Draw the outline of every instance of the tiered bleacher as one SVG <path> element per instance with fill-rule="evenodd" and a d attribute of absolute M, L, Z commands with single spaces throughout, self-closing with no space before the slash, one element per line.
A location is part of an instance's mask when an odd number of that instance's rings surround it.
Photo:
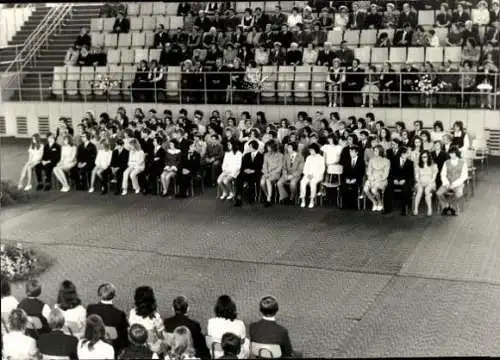
<path fill-rule="evenodd" d="M 256 91 L 251 101 L 313 102 L 318 105 L 327 102 L 329 86 L 327 79 L 334 59 L 339 58 L 347 79 L 340 88 L 340 92 L 358 94 L 368 80 L 380 89 L 382 65 L 390 61 L 397 80 L 389 91 L 422 92 L 415 84 L 424 76 L 431 76 L 433 86 L 444 81 L 450 71 L 457 76 L 447 88 L 447 92 L 479 92 L 478 86 L 483 82 L 489 83 L 487 93 L 496 94 L 498 88 L 499 44 L 499 29 L 498 0 L 487 3 L 483 0 L 473 4 L 452 1 L 448 4 L 409 2 L 378 1 L 371 4 L 365 1 L 353 2 L 305 1 L 200 3 L 124 3 L 118 20 L 113 17 L 91 19 L 90 35 L 93 48 L 103 49 L 107 54 L 107 66 L 77 66 L 70 64 L 54 68 L 53 94 L 60 96 L 118 96 L 130 96 L 132 87 L 156 89 L 153 96 L 144 95 L 144 91 L 138 91 L 139 97 L 151 101 L 206 102 L 211 96 L 182 96 L 181 92 L 188 90 L 225 91 L 230 88 L 232 93 L 250 88 Z M 474 73 L 473 86 L 463 85 L 461 79 L 466 60 L 470 62 L 470 72 Z M 406 63 L 413 64 L 413 86 L 409 88 L 402 85 L 405 81 L 403 68 Z M 209 72 L 220 72 L 224 87 L 220 89 Z M 353 59 L 358 59 L 363 73 L 360 77 L 352 67 Z M 147 62 L 143 78 L 137 68 L 142 59 Z M 364 80 L 370 65 L 376 66 L 372 79 Z M 220 96 L 220 102 L 239 101 L 230 96 Z M 198 79 L 193 82 L 186 72 L 198 72 Z M 156 59 L 155 75 L 151 75 L 151 64 Z M 241 66 L 234 65 L 234 57 L 241 60 Z M 222 67 L 215 64 L 217 57 L 222 59 Z M 241 72 L 240 78 L 229 73 Z M 425 63 L 433 65 L 430 70 Z"/>

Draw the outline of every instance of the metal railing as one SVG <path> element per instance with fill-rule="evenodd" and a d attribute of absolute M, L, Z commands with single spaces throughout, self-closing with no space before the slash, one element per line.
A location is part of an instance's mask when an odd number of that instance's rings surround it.
<path fill-rule="evenodd" d="M 476 104 L 498 110 L 500 102 L 500 74 L 479 72 L 458 73 L 433 73 L 432 88 L 427 87 L 427 92 L 423 87 L 423 76 L 430 73 L 414 73 L 395 72 L 388 74 L 394 82 L 392 86 L 384 88 L 380 85 L 380 73 L 371 76 L 371 84 L 364 81 L 368 79 L 367 73 L 346 73 L 346 79 L 340 86 L 334 86 L 327 81 L 328 73 L 261 73 L 261 82 L 254 86 L 249 83 L 244 72 L 198 72 L 180 73 L 166 72 L 162 81 L 154 83 L 142 83 L 134 82 L 136 72 L 116 73 L 105 71 L 106 67 L 72 67 L 68 68 L 58 67 L 68 71 L 63 74 L 48 72 L 37 72 L 38 82 L 37 87 L 17 87 L 3 90 L 15 90 L 31 92 L 32 96 L 27 100 L 40 101 L 54 100 L 67 101 L 131 101 L 194 103 L 234 103 L 243 102 L 259 104 L 264 103 L 272 103 L 276 100 L 284 104 L 307 103 L 315 105 L 334 103 L 340 106 L 352 106 L 354 96 L 355 104 L 394 106 L 403 107 L 452 107 L 449 101 L 455 99 L 455 107 L 472 106 L 471 99 L 475 100 Z M 43 78 L 54 75 L 54 80 L 50 85 L 44 84 Z M 486 74 L 488 81 L 484 82 Z"/>

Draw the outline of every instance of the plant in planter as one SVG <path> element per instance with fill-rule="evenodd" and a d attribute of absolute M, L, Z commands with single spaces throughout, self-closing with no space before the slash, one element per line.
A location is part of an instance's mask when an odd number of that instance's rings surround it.
<path fill-rule="evenodd" d="M 1 275 L 12 281 L 18 281 L 27 279 L 39 274 L 45 270 L 51 264 L 49 259 L 42 254 L 34 251 L 33 249 L 26 249 L 22 244 L 18 243 L 17 245 L 1 244 L 0 247 Z"/>
<path fill-rule="evenodd" d="M 116 80 L 111 79 L 108 74 L 104 75 L 98 74 L 95 79 L 96 80 L 90 81 L 90 85 L 94 88 L 94 93 L 98 95 L 105 95 L 108 99 L 111 94 L 112 90 L 119 88 L 120 82 Z"/>

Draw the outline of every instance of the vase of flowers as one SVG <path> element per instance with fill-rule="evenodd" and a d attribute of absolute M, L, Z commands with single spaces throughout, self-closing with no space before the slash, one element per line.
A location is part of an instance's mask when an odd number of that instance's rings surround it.
<path fill-rule="evenodd" d="M 94 93 L 98 95 L 105 95 L 108 100 L 113 89 L 117 89 L 120 85 L 119 81 L 111 79 L 109 74 L 104 75 L 98 74 L 100 75 L 96 75 L 95 80 L 89 82 L 94 89 Z"/>
<path fill-rule="evenodd" d="M 438 92 L 444 88 L 446 84 L 442 81 L 436 84 L 434 82 L 430 74 L 424 74 L 420 79 L 416 81 L 416 85 L 420 92 L 424 95 L 425 99 L 425 103 L 426 107 L 431 107 L 432 101 L 432 95 Z"/>

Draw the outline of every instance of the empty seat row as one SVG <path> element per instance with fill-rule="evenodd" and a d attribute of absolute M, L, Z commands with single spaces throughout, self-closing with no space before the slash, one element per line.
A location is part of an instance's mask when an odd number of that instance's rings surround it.
<path fill-rule="evenodd" d="M 144 32 L 132 32 L 124 34 L 106 33 L 91 33 L 91 37 L 92 45 L 99 48 L 103 47 L 107 49 L 113 49 L 118 47 L 123 48 L 137 48 L 150 47 L 154 45 L 154 31 L 146 31 Z"/>
<path fill-rule="evenodd" d="M 459 47 L 438 47 L 434 48 L 430 47 L 426 48 L 418 47 L 398 48 L 400 47 L 386 48 L 359 47 L 354 49 L 355 57 L 359 59 L 362 64 L 380 64 L 389 61 L 393 64 L 401 64 L 407 62 L 419 64 L 428 61 L 434 64 L 441 64 L 450 61 L 453 63 L 459 63 L 461 60 L 461 55 L 462 49 Z"/>
<path fill-rule="evenodd" d="M 174 29 L 183 27 L 184 23 L 183 17 L 179 16 L 166 16 L 161 15 L 157 16 L 148 16 L 132 18 L 130 20 L 130 31 L 154 30 L 159 25 L 163 25 L 167 29 L 171 28 Z M 115 20 L 114 18 L 91 18 L 90 30 L 93 32 L 99 32 L 112 33 Z"/>
<path fill-rule="evenodd" d="M 132 3 L 127 3 L 127 15 L 131 17 L 141 16 L 160 15 L 166 15 L 164 14 L 172 15 L 176 15 L 179 3 L 177 2 L 136 2 Z"/>
<path fill-rule="evenodd" d="M 109 49 L 107 52 L 107 62 L 110 66 L 112 64 L 133 65 L 137 65 L 141 61 L 146 59 L 149 63 L 152 59 L 159 61 L 161 54 L 161 49 Z"/>

